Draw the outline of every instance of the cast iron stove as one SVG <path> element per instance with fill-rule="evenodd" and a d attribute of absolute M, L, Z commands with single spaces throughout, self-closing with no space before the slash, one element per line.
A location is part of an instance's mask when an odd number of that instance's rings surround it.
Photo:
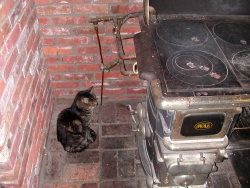
<path fill-rule="evenodd" d="M 229 137 L 241 112 L 243 107 L 249 107 L 250 101 L 250 4 L 247 0 L 237 1 L 229 0 L 225 1 L 219 0 L 202 1 L 192 0 L 161 1 L 157 0 L 144 1 L 145 14 L 140 20 L 141 32 L 134 37 L 139 74 L 140 78 L 149 81 L 147 101 L 138 105 L 136 110 L 139 123 L 138 127 L 140 134 L 138 138 L 139 152 L 147 177 L 147 183 L 149 187 L 177 186 L 200 185 L 205 183 L 209 174 L 216 169 L 216 162 L 221 162 L 227 157 L 226 150 Z"/>

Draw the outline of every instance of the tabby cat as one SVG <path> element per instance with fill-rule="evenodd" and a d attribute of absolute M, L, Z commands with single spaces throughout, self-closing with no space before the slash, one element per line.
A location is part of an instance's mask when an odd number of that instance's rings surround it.
<path fill-rule="evenodd" d="M 93 86 L 88 89 L 83 91 L 78 92 L 70 108 L 63 109 L 58 116 L 57 123 L 57 139 L 63 146 L 65 151 L 74 153 L 83 151 L 88 148 L 89 144 L 94 142 L 96 138 L 96 134 L 93 130 L 89 128 L 94 108 L 98 105 L 96 97 L 93 91 Z"/>

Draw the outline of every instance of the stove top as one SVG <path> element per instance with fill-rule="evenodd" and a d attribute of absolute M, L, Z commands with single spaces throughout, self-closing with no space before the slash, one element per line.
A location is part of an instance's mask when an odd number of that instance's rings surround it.
<path fill-rule="evenodd" d="M 232 23 L 213 20 L 214 21 L 202 20 L 162 20 L 151 27 L 154 35 L 154 42 L 158 53 L 163 74 L 164 84 L 166 93 L 183 93 L 193 95 L 209 95 L 209 93 L 218 94 L 233 94 L 238 93 L 243 94 L 250 93 L 250 24 L 246 23 Z"/>

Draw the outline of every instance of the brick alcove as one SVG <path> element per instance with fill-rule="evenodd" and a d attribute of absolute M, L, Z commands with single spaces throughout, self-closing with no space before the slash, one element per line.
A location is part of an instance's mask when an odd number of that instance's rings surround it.
<path fill-rule="evenodd" d="M 98 97 L 100 93 L 101 77 L 99 53 L 93 25 L 88 22 L 89 18 L 99 16 L 105 16 L 113 14 L 123 14 L 142 9 L 142 0 L 132 0 L 15 0 L 2 0 L 0 6 L 0 98 L 0 187 L 37 187 L 39 183 L 39 175 L 41 167 L 42 155 L 44 151 L 54 99 L 59 98 L 72 98 L 80 90 L 93 85 Z M 111 72 L 105 74 L 105 80 L 104 99 L 129 99 L 140 98 L 147 92 L 143 84 L 136 76 L 126 77 L 121 75 L 118 68 L 114 68 Z M 100 24 L 99 29 L 105 63 L 113 60 L 117 57 L 115 43 L 112 33 L 112 23 Z M 139 32 L 138 21 L 134 19 L 130 19 L 121 32 L 125 33 L 132 33 Z M 133 40 L 126 40 L 125 45 L 125 52 L 134 53 Z"/>

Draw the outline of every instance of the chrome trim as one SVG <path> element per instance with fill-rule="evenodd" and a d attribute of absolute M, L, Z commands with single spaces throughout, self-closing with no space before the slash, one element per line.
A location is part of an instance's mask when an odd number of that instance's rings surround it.
<path fill-rule="evenodd" d="M 225 137 L 217 139 L 212 139 L 190 140 L 181 140 L 175 141 L 170 138 L 171 137 L 164 137 L 162 140 L 165 147 L 170 150 L 174 151 L 193 150 L 213 149 L 219 149 L 226 148 L 228 144 L 228 139 L 226 135 Z M 160 139 L 162 138 L 157 138 Z"/>
<path fill-rule="evenodd" d="M 160 84 L 160 79 L 156 79 L 152 81 L 151 80 L 152 94 L 154 102 L 159 109 L 166 110 L 178 110 L 199 109 L 224 108 L 228 108 L 243 107 L 250 106 L 250 95 L 246 94 L 238 95 L 224 95 L 216 96 L 186 97 L 167 97 L 163 96 Z"/>

